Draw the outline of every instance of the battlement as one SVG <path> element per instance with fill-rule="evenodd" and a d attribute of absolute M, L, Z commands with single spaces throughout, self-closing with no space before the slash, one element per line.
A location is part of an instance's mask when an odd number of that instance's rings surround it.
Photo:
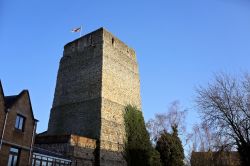
<path fill-rule="evenodd" d="M 124 54 L 129 55 L 129 57 L 133 59 L 134 60 L 136 60 L 135 51 L 120 40 L 111 33 L 102 27 L 98 29 L 79 38 L 66 44 L 64 47 L 64 56 L 71 56 L 80 52 L 84 52 L 83 51 L 92 47 L 96 47 L 98 45 L 106 45 L 114 47 L 116 49 L 117 49 Z"/>

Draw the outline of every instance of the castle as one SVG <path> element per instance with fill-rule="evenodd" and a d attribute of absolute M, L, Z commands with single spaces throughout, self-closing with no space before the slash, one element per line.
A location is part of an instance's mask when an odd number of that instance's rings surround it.
<path fill-rule="evenodd" d="M 126 165 L 123 152 L 125 137 L 125 131 L 123 119 L 124 107 L 129 104 L 134 105 L 141 109 L 140 84 L 138 66 L 136 58 L 135 51 L 129 47 L 113 35 L 103 28 L 97 30 L 75 40 L 65 45 L 58 72 L 56 85 L 53 104 L 50 115 L 48 130 L 45 132 L 37 135 L 35 145 L 44 148 L 62 153 L 73 160 L 73 165 Z"/>

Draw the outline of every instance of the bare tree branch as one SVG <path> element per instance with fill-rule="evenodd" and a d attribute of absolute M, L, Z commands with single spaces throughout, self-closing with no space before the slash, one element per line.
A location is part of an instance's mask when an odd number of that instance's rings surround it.
<path fill-rule="evenodd" d="M 220 139 L 224 139 L 225 141 L 223 147 L 236 145 L 241 155 L 245 157 L 246 161 L 243 162 L 250 163 L 249 158 L 246 158 L 246 154 L 250 152 L 250 113 L 250 78 L 249 74 L 246 74 L 242 77 L 234 77 L 230 75 L 223 73 L 215 75 L 214 83 L 209 83 L 207 87 L 198 87 L 196 90 L 197 95 L 196 102 L 200 112 L 203 122 L 215 132 Z"/>

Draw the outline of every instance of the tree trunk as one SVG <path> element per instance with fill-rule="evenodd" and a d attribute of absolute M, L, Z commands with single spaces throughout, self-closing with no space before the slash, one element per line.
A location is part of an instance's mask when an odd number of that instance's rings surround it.
<path fill-rule="evenodd" d="M 250 144 L 248 143 L 246 143 L 238 147 L 238 151 L 240 156 L 241 164 L 241 166 L 250 166 Z"/>

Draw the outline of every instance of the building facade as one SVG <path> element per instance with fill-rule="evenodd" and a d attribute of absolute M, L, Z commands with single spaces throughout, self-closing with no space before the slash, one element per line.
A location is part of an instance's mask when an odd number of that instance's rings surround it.
<path fill-rule="evenodd" d="M 47 140 L 44 138 L 53 137 L 57 138 L 67 136 L 71 137 L 76 135 L 81 140 L 89 139 L 89 143 L 93 139 L 95 143 L 89 147 L 89 153 L 92 148 L 92 152 L 82 156 L 92 155 L 94 159 L 93 163 L 103 165 L 126 165 L 123 154 L 123 150 L 125 137 L 125 129 L 123 119 L 124 107 L 129 104 L 136 106 L 141 109 L 140 84 L 138 66 L 136 58 L 135 51 L 129 47 L 113 35 L 103 28 L 99 29 L 65 45 L 58 72 L 53 104 L 50 115 L 48 130 L 44 133 L 37 136 L 36 140 L 36 145 L 42 147 L 58 149 L 58 143 L 44 143 L 40 140 Z M 84 153 L 85 146 L 84 141 L 77 146 Z M 60 148 L 62 153 L 71 154 L 71 157 L 76 158 L 72 153 L 67 153 L 65 148 Z M 66 142 L 70 147 L 70 138 Z M 60 143 L 60 146 L 67 146 L 63 143 Z"/>
<path fill-rule="evenodd" d="M 34 117 L 31 102 L 28 90 L 23 90 L 20 94 L 11 96 L 6 96 L 5 97 L 1 82 L 0 80 L 0 144 L 0 166 L 52 166 L 56 165 L 65 166 L 70 166 L 72 162 L 70 159 L 66 158 L 63 154 L 33 146 L 34 144 L 36 132 L 36 126 L 38 121 Z"/>
<path fill-rule="evenodd" d="M 20 94 L 12 96 L 5 96 L 3 90 L 2 86 L 0 81 L 0 132 L 1 136 L 0 145 L 0 161 L 1 165 L 5 166 L 14 166 L 18 165 L 23 166 L 30 165 L 32 157 L 32 148 L 34 140 L 35 133 L 37 120 L 34 117 L 31 104 L 29 93 L 27 90 L 23 90 Z"/>
<path fill-rule="evenodd" d="M 238 153 L 239 152 L 225 151 L 221 151 L 215 152 L 210 151 L 206 152 L 192 152 L 190 163 L 191 163 L 191 166 L 240 166 L 240 157 Z"/>

